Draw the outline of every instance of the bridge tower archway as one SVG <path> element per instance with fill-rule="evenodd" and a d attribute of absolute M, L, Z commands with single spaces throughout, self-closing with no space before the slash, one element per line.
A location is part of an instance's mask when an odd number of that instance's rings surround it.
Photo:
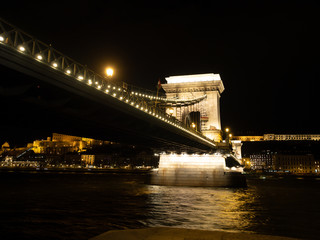
<path fill-rule="evenodd" d="M 185 119 L 185 122 L 187 126 L 192 128 L 197 131 L 201 132 L 201 115 L 200 111 L 193 111 L 188 113 Z"/>
<path fill-rule="evenodd" d="M 189 121 L 197 119 L 197 130 L 212 140 L 219 142 L 222 140 L 221 135 L 220 105 L 220 98 L 221 94 L 224 90 L 224 86 L 219 74 L 210 73 L 210 74 L 183 75 L 181 76 L 171 76 L 166 78 L 167 84 L 161 84 L 166 93 L 167 99 L 176 100 L 187 100 L 200 98 L 201 100 L 197 101 L 192 104 L 183 104 L 172 106 L 173 110 L 171 113 L 167 110 L 168 114 L 171 114 L 175 117 L 179 120 L 187 124 L 187 125 L 193 123 Z M 204 94 L 206 98 L 201 98 Z"/>

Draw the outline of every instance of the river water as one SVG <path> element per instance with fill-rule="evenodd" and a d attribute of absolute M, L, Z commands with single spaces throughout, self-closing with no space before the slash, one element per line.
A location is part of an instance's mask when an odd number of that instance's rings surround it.
<path fill-rule="evenodd" d="M 20 172 L 0 172 L 0 240 L 11 239 L 87 239 L 109 230 L 140 228 L 162 226 L 240 232 L 246 232 L 293 237 L 307 239 L 320 239 L 320 180 L 301 178 L 288 178 L 254 179 L 248 180 L 248 187 L 244 189 L 187 187 L 157 186 L 144 184 L 145 174 L 109 173 L 82 173 Z"/>

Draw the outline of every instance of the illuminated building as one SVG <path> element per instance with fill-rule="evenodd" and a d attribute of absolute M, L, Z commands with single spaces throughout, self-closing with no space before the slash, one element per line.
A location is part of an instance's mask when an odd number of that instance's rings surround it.
<path fill-rule="evenodd" d="M 86 151 L 88 147 L 91 147 L 95 145 L 101 145 L 105 143 L 109 143 L 111 142 L 106 142 L 89 138 L 85 138 L 76 136 L 67 135 L 63 134 L 53 133 L 52 138 L 48 137 L 47 140 L 35 140 L 33 143 L 33 150 L 35 153 L 48 154 L 57 155 L 61 155 L 70 152 L 81 152 Z"/>
<path fill-rule="evenodd" d="M 264 134 L 263 139 L 263 140 L 268 141 L 280 141 L 297 140 L 308 140 L 319 141 L 320 139 L 320 134 Z"/>
<path fill-rule="evenodd" d="M 320 169 L 320 161 L 314 158 L 314 154 L 294 154 L 272 153 L 267 151 L 267 152 L 252 154 L 247 161 L 250 161 L 250 169 L 256 171 L 278 172 L 281 173 L 306 174 L 315 173 L 319 173 Z"/>
<path fill-rule="evenodd" d="M 265 134 L 262 136 L 233 136 L 232 139 L 237 140 L 239 140 L 243 142 L 248 141 L 278 141 L 299 140 L 306 140 L 319 141 L 320 139 L 320 134 Z"/>
<path fill-rule="evenodd" d="M 274 155 L 273 156 L 273 161 L 274 163 L 273 167 L 275 171 L 280 172 L 287 172 L 299 174 L 300 173 L 319 173 L 319 160 L 314 160 L 314 155 L 310 154 L 299 155 L 297 154 L 293 155 L 285 154 L 276 154 Z"/>
<path fill-rule="evenodd" d="M 8 142 L 5 142 L 1 147 L 0 153 L 2 153 L 10 150 L 10 146 Z"/>
<path fill-rule="evenodd" d="M 266 152 L 258 153 L 250 155 L 250 162 L 251 168 L 252 170 L 263 171 L 268 171 L 273 169 L 273 164 L 272 153 L 268 151 Z"/>
<path fill-rule="evenodd" d="M 95 159 L 95 155 L 86 154 L 82 154 L 81 157 L 81 162 L 85 163 L 87 165 L 94 165 Z"/>
<path fill-rule="evenodd" d="M 264 137 L 262 136 L 233 136 L 232 139 L 235 140 L 239 140 L 243 142 L 250 141 L 263 141 L 264 139 Z"/>

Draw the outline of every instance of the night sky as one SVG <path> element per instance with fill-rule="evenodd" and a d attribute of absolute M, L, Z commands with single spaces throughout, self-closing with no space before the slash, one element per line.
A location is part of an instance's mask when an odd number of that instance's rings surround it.
<path fill-rule="evenodd" d="M 166 76 L 205 73 L 219 73 L 225 86 L 225 91 L 221 97 L 221 117 L 223 128 L 229 126 L 236 135 L 253 135 L 267 133 L 320 133 L 318 125 L 320 101 L 318 97 L 320 76 L 319 71 L 319 37 L 320 10 L 315 1 L 268 1 L 138 1 L 80 1 L 52 1 L 48 4 L 32 1 L 8 2 L 6 7 L 0 9 L 0 16 L 15 25 L 46 43 L 51 43 L 53 47 L 99 73 L 103 74 L 106 66 L 115 67 L 115 81 L 120 80 L 156 91 L 156 85 L 159 77 L 164 84 Z"/>

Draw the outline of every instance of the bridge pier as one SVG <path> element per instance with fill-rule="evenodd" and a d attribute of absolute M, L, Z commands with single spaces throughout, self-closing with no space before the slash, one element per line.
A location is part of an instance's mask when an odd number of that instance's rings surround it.
<path fill-rule="evenodd" d="M 245 178 L 242 174 L 242 168 L 237 161 L 231 155 L 213 154 L 165 154 L 160 154 L 159 168 L 152 173 L 151 180 L 151 184 L 159 185 L 182 186 L 220 187 L 242 187 L 246 186 Z"/>

